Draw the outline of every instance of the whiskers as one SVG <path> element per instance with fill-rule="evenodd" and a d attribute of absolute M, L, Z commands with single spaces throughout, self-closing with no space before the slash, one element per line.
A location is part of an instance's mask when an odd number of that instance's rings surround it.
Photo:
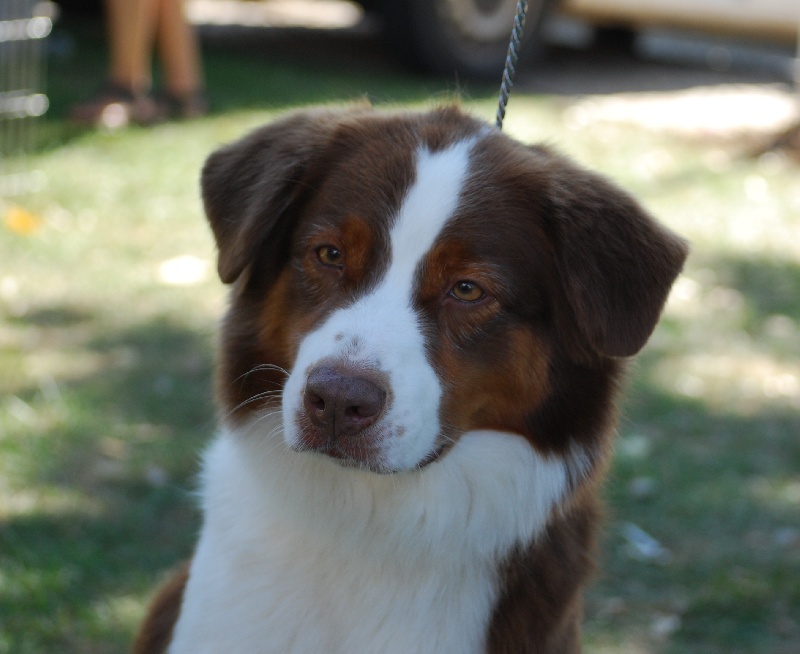
<path fill-rule="evenodd" d="M 285 452 L 291 449 L 284 440 L 283 435 L 284 426 L 280 407 L 261 410 L 248 424 L 247 433 L 254 442 L 258 442 L 261 455 L 267 456 L 277 451 Z"/>
<path fill-rule="evenodd" d="M 276 390 L 266 391 L 256 394 L 241 402 L 230 410 L 226 415 L 226 417 L 230 417 L 241 409 L 252 404 L 270 399 L 271 398 L 276 398 L 280 399 L 282 396 L 282 389 Z"/>
<path fill-rule="evenodd" d="M 263 364 L 259 364 L 255 366 L 235 379 L 234 383 L 245 380 L 247 377 L 256 372 L 265 371 L 270 371 L 279 372 L 288 377 L 290 373 L 282 367 L 274 364 L 265 363 Z"/>
<path fill-rule="evenodd" d="M 233 384 L 239 383 L 243 386 L 249 377 L 253 374 L 266 371 L 282 373 L 283 381 L 278 382 L 270 380 L 264 380 L 264 383 L 270 383 L 278 388 L 257 393 L 244 400 L 234 407 L 226 414 L 226 418 L 229 418 L 242 409 L 255 403 L 268 403 L 269 407 L 258 419 L 259 422 L 268 417 L 272 417 L 281 410 L 273 408 L 275 404 L 280 405 L 286 378 L 289 376 L 289 372 L 282 367 L 274 364 L 264 363 L 255 366 L 235 379 Z M 278 402 L 269 402 L 274 399 Z"/>

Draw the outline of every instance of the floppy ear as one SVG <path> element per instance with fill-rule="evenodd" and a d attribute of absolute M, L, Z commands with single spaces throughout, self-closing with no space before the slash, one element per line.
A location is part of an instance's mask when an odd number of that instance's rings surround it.
<path fill-rule="evenodd" d="M 337 126 L 351 111 L 317 110 L 292 114 L 257 130 L 241 139 L 214 152 L 207 160 L 202 171 L 201 184 L 204 207 L 218 246 L 218 271 L 223 283 L 233 283 L 254 259 L 259 248 L 279 227 L 280 219 L 306 189 L 301 183 L 306 173 L 314 161 L 321 157 Z"/>
<path fill-rule="evenodd" d="M 551 183 L 550 204 L 559 277 L 574 321 L 583 338 L 598 352 L 607 356 L 622 357 L 634 355 L 644 346 L 657 323 L 673 282 L 682 269 L 689 248 L 686 242 L 659 224 L 628 194 L 600 176 L 579 168 L 564 160 L 557 159 Z"/>

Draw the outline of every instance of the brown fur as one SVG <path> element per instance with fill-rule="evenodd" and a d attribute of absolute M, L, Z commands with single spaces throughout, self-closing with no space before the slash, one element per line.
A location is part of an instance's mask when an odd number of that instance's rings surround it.
<path fill-rule="evenodd" d="M 468 194 L 421 267 L 415 305 L 426 334 L 429 358 L 444 386 L 441 416 L 446 438 L 455 443 L 465 430 L 486 428 L 518 433 L 543 455 L 566 457 L 577 444 L 589 457 L 589 470 L 570 469 L 571 495 L 536 542 L 521 545 L 500 565 L 501 593 L 487 636 L 489 654 L 567 654 L 580 651 L 581 592 L 590 575 L 598 514 L 597 489 L 607 461 L 616 415 L 615 403 L 627 358 L 640 350 L 654 329 L 671 285 L 686 258 L 687 244 L 659 225 L 628 195 L 597 174 L 582 169 L 544 147 L 527 148 L 498 133 L 476 146 Z M 382 274 L 388 258 L 388 222 L 413 180 L 413 153 L 420 143 L 435 151 L 486 128 L 451 108 L 425 114 L 384 115 L 366 110 L 300 112 L 265 127 L 211 155 L 203 171 L 203 195 L 208 218 L 218 244 L 220 279 L 232 285 L 231 306 L 223 327 L 217 385 L 219 404 L 229 422 L 235 423 L 278 403 L 279 394 L 302 338 L 331 311 L 367 291 Z M 177 616 L 187 573 L 185 568 L 158 594 L 137 643 L 136 654 L 163 652 Z M 454 283 L 464 279 L 478 282 L 486 293 L 485 301 L 465 305 L 448 294 Z M 343 267 L 320 266 L 316 253 L 320 245 L 336 245 L 346 256 Z"/>
<path fill-rule="evenodd" d="M 588 580 L 593 568 L 592 556 L 597 518 L 596 500 L 589 496 L 564 515 L 555 516 L 547 534 L 536 544 L 517 550 L 505 564 L 503 583 L 504 593 L 496 607 L 489 634 L 488 654 L 573 654 L 581 651 L 580 628 L 582 617 L 582 587 Z"/>
<path fill-rule="evenodd" d="M 182 565 L 161 587 L 149 606 L 147 616 L 140 628 L 133 646 L 132 654 L 163 654 L 167 651 L 172 635 L 172 631 L 180 613 L 180 608 L 185 587 L 189 574 L 189 562 Z"/>

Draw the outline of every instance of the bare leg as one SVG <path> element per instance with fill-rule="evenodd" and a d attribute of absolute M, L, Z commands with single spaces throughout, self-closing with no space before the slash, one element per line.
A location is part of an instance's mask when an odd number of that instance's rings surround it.
<path fill-rule="evenodd" d="M 166 91 L 171 95 L 177 98 L 187 97 L 200 91 L 204 86 L 202 75 L 199 48 L 195 31 L 185 18 L 183 0 L 158 0 L 157 40 L 161 63 L 163 67 Z"/>
<path fill-rule="evenodd" d="M 158 6 L 158 0 L 106 0 L 110 56 L 110 69 L 109 74 L 112 82 L 136 94 L 149 91 L 151 83 L 152 51 L 155 35 Z"/>
<path fill-rule="evenodd" d="M 70 115 L 74 121 L 83 124 L 119 128 L 131 123 L 151 124 L 165 119 L 170 116 L 187 118 L 198 117 L 207 111 L 198 45 L 192 26 L 184 18 L 182 0 L 106 0 L 106 9 L 109 46 L 109 79 L 112 86 L 107 86 L 95 97 L 73 108 Z M 157 41 L 164 72 L 167 95 L 163 102 L 157 102 L 150 94 L 152 83 L 152 52 Z"/>

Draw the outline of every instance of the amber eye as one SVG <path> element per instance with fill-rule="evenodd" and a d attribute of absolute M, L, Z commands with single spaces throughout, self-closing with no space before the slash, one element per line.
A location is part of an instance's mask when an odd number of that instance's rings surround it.
<path fill-rule="evenodd" d="M 325 245 L 317 248 L 316 252 L 318 260 L 324 265 L 329 266 L 341 267 L 343 260 L 342 252 L 334 246 L 330 245 Z"/>
<path fill-rule="evenodd" d="M 483 290 L 473 282 L 463 280 L 456 283 L 451 290 L 450 294 L 457 299 L 466 302 L 476 302 L 482 299 L 485 295 Z"/>

